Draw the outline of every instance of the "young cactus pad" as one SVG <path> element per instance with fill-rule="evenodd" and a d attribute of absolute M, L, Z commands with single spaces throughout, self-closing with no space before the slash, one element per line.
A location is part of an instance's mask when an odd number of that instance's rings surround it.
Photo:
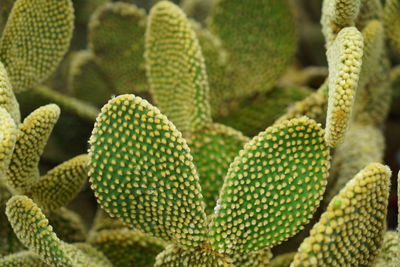
<path fill-rule="evenodd" d="M 349 27 L 341 30 L 327 53 L 329 66 L 329 96 L 325 137 L 328 143 L 332 147 L 336 147 L 338 143 L 342 141 L 350 119 L 362 64 L 363 48 L 363 38 L 361 33 L 354 27 Z"/>
<path fill-rule="evenodd" d="M 323 138 L 324 132 L 316 122 L 305 117 L 284 122 L 268 129 L 249 142 L 231 164 L 214 214 L 210 218 L 210 237 L 207 233 L 207 222 L 205 218 L 203 199 L 198 176 L 187 145 L 181 134 L 168 119 L 146 101 L 132 95 L 122 95 L 111 100 L 103 108 L 97 119 L 90 141 L 90 180 L 98 201 L 108 213 L 121 219 L 135 228 L 173 243 L 185 250 L 184 254 L 209 255 L 211 261 L 221 253 L 230 257 L 236 254 L 244 255 L 271 247 L 287 239 L 301 229 L 303 224 L 307 223 L 317 207 L 324 191 L 329 167 L 329 150 Z M 167 251 L 168 258 L 179 259 L 177 255 L 171 255 Z M 174 254 L 175 249 L 169 249 L 170 253 Z"/>
<path fill-rule="evenodd" d="M 186 136 L 187 132 L 203 128 L 206 124 L 211 122 L 211 112 L 209 104 L 209 92 L 208 83 L 204 60 L 199 43 L 194 32 L 184 14 L 178 6 L 166 1 L 160 1 L 150 12 L 148 27 L 146 33 L 146 61 L 151 91 L 162 112 L 171 120 L 182 133 Z"/>

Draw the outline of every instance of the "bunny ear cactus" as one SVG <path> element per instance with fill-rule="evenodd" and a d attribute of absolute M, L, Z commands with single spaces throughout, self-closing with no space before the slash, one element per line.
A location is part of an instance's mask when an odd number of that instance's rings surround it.
<path fill-rule="evenodd" d="M 17 0 L 12 9 L 0 40 L 0 60 L 5 66 L 9 74 L 14 91 L 18 92 L 34 86 L 48 77 L 55 69 L 67 50 L 72 36 L 73 26 L 73 8 L 70 0 Z"/>
<path fill-rule="evenodd" d="M 332 147 L 336 147 L 338 143 L 342 141 L 344 135 L 349 123 L 354 102 L 360 72 L 361 72 L 363 49 L 363 38 L 361 33 L 354 27 L 349 27 L 341 30 L 338 34 L 332 45 L 328 49 L 327 53 L 330 72 L 328 85 L 329 89 L 328 107 L 326 125 L 326 130 L 325 137 L 328 143 Z"/>
<path fill-rule="evenodd" d="M 212 7 L 210 21 L 210 31 L 220 37 L 228 53 L 228 62 L 226 69 L 222 69 L 216 73 L 209 73 L 210 76 L 215 75 L 219 77 L 219 84 L 211 84 L 213 90 L 217 90 L 224 94 L 224 98 L 230 98 L 250 95 L 256 92 L 264 92 L 271 89 L 286 68 L 295 53 L 296 47 L 296 36 L 293 15 L 292 17 L 289 1 L 272 1 L 256 0 L 251 2 L 243 1 L 218 0 Z"/>
<path fill-rule="evenodd" d="M 64 205 L 72 199 L 86 180 L 88 155 L 81 155 L 63 163 L 47 173 L 45 176 L 40 177 L 38 167 L 39 160 L 49 136 L 59 116 L 60 110 L 55 104 L 49 104 L 38 109 L 31 113 L 23 122 L 19 127 L 18 133 L 14 150 L 5 177 L 6 183 L 12 192 L 19 194 L 26 194 L 34 199 L 45 211 L 52 211 Z"/>
<path fill-rule="evenodd" d="M 6 213 L 11 224 L 16 234 L 23 244 L 38 255 L 45 262 L 53 265 L 60 266 L 112 266 L 104 255 L 85 244 L 75 246 L 62 242 L 53 231 L 41 209 L 30 199 L 25 196 L 14 196 L 8 201 L 7 206 Z"/>
<path fill-rule="evenodd" d="M 131 95 L 122 95 L 111 100 L 103 108 L 96 122 L 90 141 L 90 180 L 98 201 L 109 214 L 121 219 L 135 228 L 163 239 L 173 244 L 157 257 L 156 265 L 183 263 L 224 264 L 233 262 L 233 255 L 248 255 L 260 250 L 269 248 L 285 240 L 297 232 L 308 221 L 318 205 L 324 191 L 329 164 L 329 150 L 323 138 L 324 133 L 318 124 L 307 118 L 296 119 L 268 129 L 248 143 L 243 150 L 230 166 L 214 215 L 206 220 L 202 194 L 198 176 L 187 145 L 181 134 L 169 120 L 157 109 L 138 97 Z"/>
<path fill-rule="evenodd" d="M 386 223 L 387 202 L 389 191 L 389 187 L 391 172 L 389 168 L 378 163 L 371 163 L 356 175 L 340 192 L 330 203 L 326 211 L 321 217 L 319 221 L 310 232 L 310 236 L 303 241 L 297 253 L 291 266 L 368 266 L 374 261 L 381 246 Z"/>

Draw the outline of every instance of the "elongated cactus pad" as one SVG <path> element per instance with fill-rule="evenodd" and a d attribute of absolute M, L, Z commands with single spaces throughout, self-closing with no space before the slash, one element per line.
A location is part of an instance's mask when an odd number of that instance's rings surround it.
<path fill-rule="evenodd" d="M 90 241 L 90 244 L 100 251 L 111 261 L 114 266 L 122 267 L 147 266 L 153 266 L 157 255 L 166 247 L 164 242 L 146 235 L 138 231 L 126 228 L 118 228 L 120 229 L 103 230 L 96 233 Z"/>
<path fill-rule="evenodd" d="M 14 121 L 10 115 L 7 110 L 0 106 L 0 184 L 4 183 L 4 177 L 7 169 L 12 157 L 12 155 L 17 138 L 17 132 L 18 134 L 17 128 Z"/>
<path fill-rule="evenodd" d="M 246 96 L 250 95 L 256 92 L 264 92 L 272 88 L 289 63 L 296 49 L 296 36 L 293 16 L 292 16 L 289 3 L 285 0 L 279 1 L 275 1 L 254 0 L 250 2 L 239 0 L 217 0 L 215 3 L 211 12 L 210 31 L 219 36 L 228 52 L 228 69 L 221 71 L 220 78 L 220 82 L 225 88 L 225 97 Z"/>
<path fill-rule="evenodd" d="M 42 261 L 38 255 L 30 251 L 24 251 L 8 255 L 2 258 L 0 258 L 0 266 L 5 267 L 33 267 L 31 266 L 40 267 L 48 267 L 48 263 L 47 265 L 44 261 Z"/>
<path fill-rule="evenodd" d="M 32 112 L 22 123 L 19 128 L 18 137 L 8 170 L 6 176 L 8 185 L 14 190 L 21 193 L 26 192 L 29 180 L 36 177 L 39 177 L 38 165 L 40 157 L 47 142 L 49 136 L 53 128 L 59 117 L 60 111 L 59 107 L 53 103 L 39 108 Z"/>
<path fill-rule="evenodd" d="M 223 255 L 215 254 L 213 251 L 201 248 L 189 250 L 183 249 L 175 245 L 169 245 L 164 251 L 157 256 L 156 261 L 154 265 L 156 267 L 165 267 L 184 266 L 193 267 L 197 266 L 212 267 L 233 267 L 232 259 L 228 258 Z"/>
<path fill-rule="evenodd" d="M 355 22 L 360 11 L 361 3 L 366 1 L 358 0 L 324 0 L 323 3 L 321 22 L 322 26 L 322 31 L 325 37 L 327 43 L 327 47 L 329 47 L 335 39 L 340 30 L 346 27 L 355 26 Z"/>
<path fill-rule="evenodd" d="M 169 241 L 173 241 L 185 247 L 195 247 L 205 239 L 205 220 L 204 205 L 198 176 L 187 145 L 181 134 L 171 122 L 154 107 L 144 100 L 133 95 L 121 95 L 109 101 L 103 108 L 97 119 L 90 141 L 90 174 L 92 186 L 98 201 L 101 205 L 110 215 L 118 217 L 135 228 Z"/>
<path fill-rule="evenodd" d="M 249 141 L 249 139 L 239 132 L 229 127 L 220 124 L 212 123 L 207 127 L 193 133 L 187 138 L 189 147 L 193 156 L 193 161 L 199 174 L 200 179 L 200 183 L 206 206 L 206 214 L 212 214 L 216 201 L 217 201 L 219 192 L 224 182 L 224 177 L 226 174 L 230 164 L 234 159 L 245 143 Z"/>
<path fill-rule="evenodd" d="M 301 230 L 304 224 L 308 222 L 318 206 L 325 188 L 329 165 L 329 150 L 323 138 L 324 132 L 316 122 L 305 117 L 301 117 L 270 127 L 250 141 L 239 154 L 230 166 L 215 210 L 215 214 L 211 222 L 211 240 L 213 247 L 222 253 L 232 254 L 250 252 L 274 246 L 282 242 Z"/>
<path fill-rule="evenodd" d="M 73 26 L 73 9 L 71 0 L 17 0 L 14 5 L 10 14 L 2 36 L 0 42 L 0 61 L 3 62 L 10 76 L 11 82 L 15 91 L 19 91 L 27 89 L 44 80 L 52 73 L 68 49 L 69 43 L 72 36 Z"/>
<path fill-rule="evenodd" d="M 380 0 L 361 0 L 361 4 L 359 13 L 356 22 L 356 26 L 358 29 L 362 29 L 367 25 L 369 21 L 374 19 L 381 20 L 383 13 L 382 1 Z"/>
<path fill-rule="evenodd" d="M 80 250 L 73 246 L 61 241 L 53 231 L 46 218 L 42 212 L 32 200 L 25 196 L 14 196 L 7 203 L 6 213 L 15 233 L 24 245 L 39 255 L 42 260 L 50 264 L 57 266 L 98 266 L 97 263 L 107 261 L 106 259 L 98 260 L 92 257 L 87 256 Z M 110 264 L 108 265 L 101 265 L 104 266 L 111 266 Z"/>
<path fill-rule="evenodd" d="M 1 107 L 7 110 L 13 119 L 16 124 L 20 124 L 20 114 L 19 105 L 15 97 L 9 78 L 6 70 L 3 64 L 0 61 L 0 107 Z"/>
<path fill-rule="evenodd" d="M 150 86 L 155 102 L 160 109 L 176 126 L 185 136 L 189 132 L 201 129 L 206 125 L 211 122 L 211 112 L 209 104 L 209 91 L 207 77 L 204 60 L 199 43 L 184 13 L 176 6 L 170 2 L 162 1 L 152 8 L 146 33 L 146 62 Z"/>
<path fill-rule="evenodd" d="M 397 0 L 387 0 L 385 6 L 384 11 L 384 15 L 383 19 L 387 37 L 393 46 L 400 55 L 400 2 Z"/>
<path fill-rule="evenodd" d="M 117 2 L 104 5 L 97 9 L 90 20 L 89 27 L 89 48 L 95 55 L 94 59 L 98 66 L 106 76 L 113 89 L 119 94 L 147 91 L 149 86 L 146 79 L 146 75 L 144 59 L 144 45 L 146 21 L 147 19 L 144 10 L 138 8 L 134 5 L 127 3 Z"/>
<path fill-rule="evenodd" d="M 364 169 L 359 172 L 340 192 L 330 203 L 326 211 L 321 217 L 319 221 L 312 229 L 309 237 L 304 240 L 300 247 L 292 265 L 295 266 L 367 266 L 371 264 L 377 255 L 381 246 L 386 223 L 387 203 L 391 172 L 389 168 L 378 163 L 371 163 Z"/>
<path fill-rule="evenodd" d="M 32 179 L 28 195 L 44 210 L 56 210 L 72 200 L 86 181 L 88 177 L 87 173 L 88 169 L 89 158 L 87 154 L 82 154 L 71 159 L 59 165 L 50 171 L 45 175 L 37 179 Z"/>
<path fill-rule="evenodd" d="M 342 140 L 346 131 L 351 117 L 354 99 L 358 85 L 359 76 L 361 71 L 363 51 L 363 38 L 361 33 L 354 27 L 348 27 L 340 31 L 332 46 L 328 49 L 329 77 L 329 95 L 327 116 L 325 138 L 328 144 L 332 147 L 336 147 Z"/>

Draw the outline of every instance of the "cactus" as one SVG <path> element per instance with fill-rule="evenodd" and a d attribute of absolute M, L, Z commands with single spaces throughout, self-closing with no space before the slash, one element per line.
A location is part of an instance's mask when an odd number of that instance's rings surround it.
<path fill-rule="evenodd" d="M 310 232 L 310 236 L 303 241 L 293 261 L 292 266 L 362 266 L 368 266 L 375 260 L 382 242 L 385 226 L 386 209 L 389 190 L 389 186 L 391 173 L 389 168 L 378 163 L 371 163 L 356 175 L 340 192 L 330 203 L 326 211 L 321 217 L 319 221 Z"/>
<path fill-rule="evenodd" d="M 97 251 L 93 248 L 86 244 L 71 245 L 61 241 L 53 231 L 41 209 L 30 199 L 25 196 L 13 196 L 7 203 L 6 214 L 16 234 L 23 244 L 39 256 L 41 260 L 52 265 L 73 266 L 112 266 L 102 253 Z"/>
<path fill-rule="evenodd" d="M 54 70 L 67 50 L 72 35 L 73 25 L 73 10 L 71 0 L 17 0 L 12 9 L 0 40 L 0 60 L 5 66 L 8 72 L 14 91 L 21 91 L 32 87 L 46 79 Z"/>
<path fill-rule="evenodd" d="M 331 147 L 336 147 L 342 140 L 350 119 L 360 72 L 361 72 L 363 49 L 363 39 L 361 33 L 354 27 L 342 29 L 338 34 L 332 45 L 328 49 L 327 53 L 329 66 L 329 88 L 328 109 L 327 114 L 325 138 Z"/>
<path fill-rule="evenodd" d="M 288 238 L 300 229 L 302 224 L 306 223 L 317 206 L 325 187 L 329 155 L 323 136 L 323 131 L 314 121 L 304 118 L 296 119 L 268 129 L 248 143 L 240 154 L 230 166 L 213 216 L 210 223 L 206 220 L 199 179 L 186 142 L 175 127 L 159 110 L 140 98 L 129 95 L 123 95 L 113 99 L 104 107 L 98 118 L 90 141 L 91 145 L 90 152 L 91 161 L 90 180 L 98 201 L 108 213 L 121 219 L 135 228 L 163 239 L 174 244 L 158 256 L 156 263 L 179 260 L 201 258 L 200 262 L 218 262 L 219 257 L 217 252 L 229 255 L 240 253 L 244 254 L 273 246 Z M 310 146 L 310 152 L 301 156 L 298 161 L 292 161 L 285 154 L 296 150 L 296 146 L 300 144 Z M 236 227 L 230 228 L 240 222 L 254 226 L 248 230 L 251 235 L 246 238 L 241 237 L 246 233 Z M 277 218 L 266 225 L 267 217 L 260 216 L 258 210 L 264 210 L 264 214 L 273 214 Z M 287 204 L 275 200 L 280 194 L 293 196 Z M 259 231 L 269 233 L 266 239 L 259 237 Z M 248 171 L 252 173 L 248 184 L 244 180 Z M 294 181 L 299 181 L 299 187 L 288 185 Z M 211 230 L 209 241 L 206 234 L 208 226 Z M 179 210 L 172 211 L 171 206 L 179 205 Z M 311 164 L 309 168 L 304 168 L 301 164 Z M 173 253 L 180 250 L 182 257 Z M 243 192 L 234 197 L 234 192 Z M 248 215 L 244 214 L 247 209 L 251 211 Z M 267 153 L 263 151 L 264 147 L 268 148 Z M 285 208 L 285 212 L 276 212 Z M 257 200 L 260 195 L 266 196 Z M 276 152 L 275 159 L 271 157 Z"/>

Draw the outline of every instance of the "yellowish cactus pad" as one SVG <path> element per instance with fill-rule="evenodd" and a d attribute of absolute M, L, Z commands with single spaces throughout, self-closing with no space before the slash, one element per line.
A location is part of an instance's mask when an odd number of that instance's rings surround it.
<path fill-rule="evenodd" d="M 133 95 L 121 95 L 109 101 L 103 108 L 96 121 L 90 141 L 90 179 L 98 201 L 101 205 L 110 215 L 118 217 L 135 228 L 154 235 L 168 241 L 173 241 L 185 247 L 195 247 L 203 241 L 206 233 L 204 205 L 198 176 L 187 145 L 181 134 L 171 122 L 154 107 L 144 100 Z"/>
<path fill-rule="evenodd" d="M 28 116 L 19 127 L 18 137 L 7 173 L 7 183 L 11 188 L 13 190 L 20 193 L 26 192 L 29 180 L 39 176 L 38 166 L 39 160 L 51 132 L 59 117 L 60 111 L 59 107 L 54 104 L 50 104 L 37 109 Z"/>
<path fill-rule="evenodd" d="M 73 9 L 71 0 L 17 0 L 14 5 L 10 14 L 2 36 L 0 42 L 0 60 L 5 66 L 10 76 L 11 82 L 15 91 L 25 90 L 46 79 L 55 69 L 68 49 L 69 43 L 72 36 L 73 26 Z"/>
<path fill-rule="evenodd" d="M 172 2 L 162 1 L 153 7 L 149 15 L 148 26 L 146 33 L 146 57 L 150 87 L 156 104 L 160 109 L 176 126 L 184 135 L 191 131 L 200 129 L 211 122 L 211 112 L 209 104 L 209 92 L 208 83 L 204 60 L 199 43 L 193 30 L 184 13 L 176 6 Z"/>
<path fill-rule="evenodd" d="M 81 250 L 60 240 L 54 232 L 49 224 L 47 219 L 40 209 L 32 200 L 25 196 L 13 196 L 7 203 L 6 213 L 15 233 L 24 245 L 34 252 L 38 254 L 41 259 L 47 263 L 57 266 L 74 266 L 78 267 L 89 266 L 93 267 L 98 266 L 99 263 L 103 263 L 99 266 L 111 266 L 111 264 L 104 264 L 108 260 L 104 257 L 97 259 L 91 256 L 94 254 L 93 249 L 89 255 L 87 255 Z"/>
<path fill-rule="evenodd" d="M 57 166 L 45 175 L 37 179 L 32 179 L 31 182 L 28 195 L 44 210 L 55 210 L 70 202 L 76 195 L 88 177 L 88 174 L 87 176 L 89 159 L 87 154 L 82 154 L 71 159 Z"/>
<path fill-rule="evenodd" d="M 371 264 L 377 255 L 381 246 L 386 224 L 387 203 L 389 192 L 389 185 L 391 173 L 390 169 L 386 166 L 376 163 L 371 163 L 357 174 L 340 192 L 330 203 L 326 211 L 321 217 L 319 221 L 312 229 L 309 237 L 305 239 L 299 248 L 292 265 L 293 267 L 302 266 L 367 266 Z"/>
<path fill-rule="evenodd" d="M 222 253 L 233 254 L 241 252 L 242 254 L 274 246 L 282 242 L 301 230 L 304 224 L 308 222 L 318 206 L 324 192 L 329 168 L 329 149 L 325 142 L 323 129 L 314 121 L 305 117 L 301 117 L 270 127 L 247 143 L 244 148 L 230 165 L 211 223 L 210 230 L 211 242 L 214 248 Z"/>
<path fill-rule="evenodd" d="M 325 138 L 328 144 L 332 147 L 336 147 L 342 140 L 351 117 L 354 99 L 358 85 L 359 76 L 361 71 L 363 51 L 363 38 L 361 33 L 354 27 L 349 27 L 341 30 L 338 35 L 333 44 L 328 50 L 329 76 L 329 95 L 327 116 Z"/>

